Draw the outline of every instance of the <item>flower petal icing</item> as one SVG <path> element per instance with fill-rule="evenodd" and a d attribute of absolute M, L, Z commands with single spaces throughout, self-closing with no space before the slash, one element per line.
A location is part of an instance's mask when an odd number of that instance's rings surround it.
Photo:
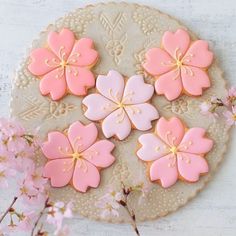
<path fill-rule="evenodd" d="M 77 162 L 75 168 L 73 176 L 73 185 L 75 188 L 76 189 L 81 192 L 86 192 L 88 187 L 92 187 L 94 188 L 98 187 L 100 180 L 100 175 L 98 169 L 93 165 L 89 162 L 84 160 L 81 162 Z"/>
<path fill-rule="evenodd" d="M 72 50 L 71 54 L 68 59 L 69 63 L 70 61 L 72 65 L 83 67 L 85 66 L 89 66 L 93 64 L 97 61 L 98 57 L 98 53 L 94 48 L 93 42 L 91 39 L 87 38 L 80 38 L 75 44 Z"/>
<path fill-rule="evenodd" d="M 81 152 L 82 152 L 92 145 L 95 141 L 97 138 L 98 132 L 96 127 L 94 123 L 90 123 L 89 125 L 84 126 L 81 122 L 77 121 L 78 122 L 74 122 L 69 128 L 68 133 L 68 138 L 74 151 Z"/>
<path fill-rule="evenodd" d="M 154 134 L 148 133 L 149 134 L 144 134 L 140 136 L 138 140 L 141 145 L 142 145 L 140 149 L 137 151 L 137 155 L 141 160 L 148 161 L 152 161 L 164 156 L 168 154 L 169 152 L 169 150 L 164 142 Z"/>
<path fill-rule="evenodd" d="M 82 102 L 86 107 L 87 108 L 85 113 L 84 115 L 89 119 L 95 121 L 103 119 L 116 109 L 116 104 L 110 100 L 99 94 L 90 94 L 84 98 Z"/>
<path fill-rule="evenodd" d="M 42 144 L 42 151 L 45 156 L 49 159 L 67 158 L 65 157 L 67 157 L 66 153 L 71 153 L 73 152 L 69 141 L 67 137 L 62 133 L 57 131 L 53 131 L 55 132 L 50 132 L 48 135 L 48 141 Z"/>
<path fill-rule="evenodd" d="M 153 75 L 160 75 L 169 71 L 172 69 L 173 69 L 173 65 L 170 65 L 170 62 L 173 61 L 170 55 L 164 50 L 160 48 L 151 48 L 153 49 L 149 49 L 145 55 L 146 59 L 146 61 L 143 65 L 143 66 L 147 72 Z"/>
<path fill-rule="evenodd" d="M 213 54 L 208 48 L 208 44 L 206 41 L 202 40 L 197 40 L 191 45 L 186 54 L 184 57 L 187 58 L 184 60 L 184 64 L 187 65 L 203 68 L 210 66 L 213 60 Z"/>
<path fill-rule="evenodd" d="M 104 119 L 102 123 L 102 129 L 104 134 L 106 138 L 111 138 L 109 137 L 115 136 L 119 139 L 122 140 L 126 138 L 129 134 L 131 130 L 131 124 L 129 119 L 124 109 L 120 108 L 121 109 L 118 109 L 113 112 Z"/>
<path fill-rule="evenodd" d="M 43 173 L 44 177 L 49 178 L 52 186 L 55 187 L 63 187 L 67 185 L 70 181 L 72 177 L 73 172 L 73 168 L 64 169 L 67 167 L 70 167 L 72 163 L 71 164 L 71 160 L 67 158 L 68 159 L 58 159 L 47 162 L 44 168 Z"/>
<path fill-rule="evenodd" d="M 96 87 L 101 94 L 114 102 L 120 102 L 122 98 L 124 89 L 124 79 L 121 74 L 116 71 L 112 70 L 110 70 L 106 76 L 102 75 L 97 76 Z"/>
<path fill-rule="evenodd" d="M 64 95 L 66 92 L 66 81 L 64 75 L 59 74 L 62 73 L 56 69 L 47 74 L 41 79 L 40 84 L 40 90 L 43 96 L 44 95 L 50 95 L 52 99 L 53 100 L 57 100 L 64 96 Z"/>
<path fill-rule="evenodd" d="M 184 88 L 189 94 L 197 96 L 202 94 L 202 92 L 203 88 L 207 88 L 210 87 L 210 81 L 208 76 L 206 72 L 196 67 L 188 66 L 184 66 L 186 67 L 181 68 L 181 73 L 183 86 Z"/>
<path fill-rule="evenodd" d="M 201 174 L 207 173 L 209 169 L 208 166 L 208 165 L 205 159 L 199 155 L 188 153 L 177 153 L 178 167 L 179 174 L 186 180 L 191 182 L 195 182 L 199 180 L 200 173 Z"/>
<path fill-rule="evenodd" d="M 93 74 L 88 68 L 69 66 L 71 67 L 66 68 L 66 77 L 67 85 L 71 93 L 75 95 L 86 95 L 88 87 L 89 88 L 90 88 L 94 87 L 95 83 L 95 79 Z"/>
<path fill-rule="evenodd" d="M 167 144 L 170 146 L 178 146 L 181 141 L 183 137 L 185 132 L 184 127 L 182 123 L 178 118 L 174 117 L 173 117 L 169 120 L 167 120 L 163 117 L 161 117 L 158 122 L 156 126 L 156 132 L 161 139 Z"/>
<path fill-rule="evenodd" d="M 104 168 L 110 166 L 115 160 L 114 156 L 111 153 L 114 148 L 115 147 L 113 143 L 107 140 L 100 140 L 94 144 L 82 153 L 82 156 L 88 161 L 94 165 L 98 167 Z"/>
<path fill-rule="evenodd" d="M 164 95 L 170 101 L 171 101 L 179 97 L 182 91 L 183 86 L 182 83 L 180 75 L 180 72 L 177 68 L 177 70 L 173 70 L 162 75 L 156 80 L 155 85 L 155 89 L 157 94 Z"/>
<path fill-rule="evenodd" d="M 204 137 L 206 132 L 205 129 L 201 128 L 190 128 L 185 134 L 179 146 L 179 150 L 183 152 L 191 153 L 196 154 L 204 154 L 208 152 L 212 149 L 213 145 L 213 141 L 212 140 L 205 137 Z"/>
<path fill-rule="evenodd" d="M 173 33 L 173 32 L 168 31 L 164 33 L 162 40 L 162 44 L 165 50 L 174 58 L 176 58 L 179 54 L 181 59 L 186 52 L 189 47 L 190 43 L 190 39 L 189 35 L 185 30 L 179 29 L 177 31 Z"/>
<path fill-rule="evenodd" d="M 64 28 L 59 33 L 55 32 L 50 32 L 48 36 L 48 44 L 50 48 L 58 58 L 62 59 L 67 60 L 71 52 L 74 45 L 75 41 L 74 33 L 68 29 Z"/>
<path fill-rule="evenodd" d="M 177 166 L 175 165 L 172 166 L 172 164 L 174 160 L 173 154 L 169 154 L 153 162 L 153 163 L 150 168 L 150 178 L 153 182 L 154 181 L 160 180 L 162 187 L 167 188 L 175 184 L 178 179 L 178 175 Z"/>
<path fill-rule="evenodd" d="M 159 118 L 158 112 L 154 106 L 148 103 L 141 103 L 143 104 L 130 105 L 125 107 L 125 111 L 127 112 L 129 118 L 136 129 L 144 131 L 152 128 L 152 126 L 151 122 L 154 120 Z"/>
<path fill-rule="evenodd" d="M 140 75 L 134 75 L 129 78 L 125 86 L 123 97 L 123 103 L 126 104 L 135 104 L 147 102 L 149 100 L 150 100 L 154 92 L 154 89 L 152 85 L 150 84 L 145 83 L 143 77 Z"/>

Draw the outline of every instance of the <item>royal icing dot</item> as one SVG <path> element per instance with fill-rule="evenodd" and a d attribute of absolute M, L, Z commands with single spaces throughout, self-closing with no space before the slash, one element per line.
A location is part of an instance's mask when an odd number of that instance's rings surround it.
<path fill-rule="evenodd" d="M 70 125 L 67 134 L 56 131 L 48 133 L 48 140 L 42 145 L 42 151 L 47 158 L 49 160 L 44 167 L 44 176 L 50 179 L 51 185 L 54 187 L 63 187 L 71 183 L 76 190 L 82 192 L 86 192 L 89 187 L 97 188 L 100 182 L 100 169 L 109 167 L 115 161 L 115 157 L 111 153 L 115 146 L 113 143 L 107 140 L 97 140 L 98 132 L 96 126 L 92 123 L 86 126 L 78 121 Z"/>
<path fill-rule="evenodd" d="M 151 122 L 159 117 L 158 113 L 155 107 L 148 102 L 151 98 L 154 92 L 154 89 L 152 85 L 145 83 L 143 77 L 139 75 L 135 75 L 131 77 L 125 83 L 125 79 L 119 72 L 112 70 L 106 75 L 99 75 L 96 82 L 96 86 L 98 93 L 91 94 L 84 98 L 82 102 L 86 107 L 85 116 L 89 119 L 95 121 L 102 121 L 102 130 L 106 138 L 109 138 L 115 136 L 120 140 L 126 139 L 130 133 L 132 128 L 143 131 L 151 128 L 152 126 Z"/>
<path fill-rule="evenodd" d="M 174 117 L 168 120 L 162 117 L 158 121 L 155 129 L 155 133 L 144 134 L 139 137 L 139 142 L 141 146 L 136 155 L 142 160 L 151 163 L 149 171 L 149 174 L 151 181 L 159 181 L 163 188 L 167 188 L 173 185 L 177 182 L 178 178 L 183 179 L 189 182 L 194 182 L 198 181 L 200 175 L 208 172 L 208 164 L 204 157 L 204 155 L 212 149 L 213 145 L 213 141 L 205 136 L 206 131 L 202 128 L 191 128 L 186 131 L 184 126 L 180 119 Z M 158 152 L 156 147 L 159 147 Z"/>
<path fill-rule="evenodd" d="M 148 50 L 145 56 L 146 60 L 143 66 L 146 71 L 157 78 L 155 85 L 156 94 L 164 95 L 169 101 L 176 99 L 182 94 L 197 96 L 201 95 L 204 88 L 210 87 L 210 81 L 206 70 L 211 64 L 213 60 L 213 53 L 208 50 L 208 42 L 201 40 L 191 41 L 189 34 L 184 29 L 179 29 L 174 33 L 168 31 L 164 33 L 162 40 L 162 48 L 152 48 Z"/>
<path fill-rule="evenodd" d="M 88 88 L 94 87 L 95 83 L 95 79 L 93 74 L 89 69 L 95 64 L 98 59 L 98 52 L 93 47 L 93 41 L 89 38 L 83 38 L 76 40 L 73 32 L 64 28 L 59 33 L 55 32 L 50 32 L 48 36 L 46 48 L 39 48 L 32 51 L 30 55 L 30 63 L 28 67 L 29 71 L 34 75 L 40 77 L 40 86 L 39 88 L 42 95 L 50 95 L 53 100 L 58 100 L 60 99 L 69 92 L 74 95 L 81 96 L 86 95 Z"/>

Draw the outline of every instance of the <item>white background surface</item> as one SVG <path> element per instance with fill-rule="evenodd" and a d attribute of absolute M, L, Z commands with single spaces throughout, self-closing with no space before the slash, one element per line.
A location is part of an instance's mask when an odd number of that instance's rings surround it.
<path fill-rule="evenodd" d="M 229 150 L 225 159 L 212 180 L 204 191 L 198 195 L 195 199 L 175 213 L 153 222 L 143 223 L 139 225 L 141 235 L 154 236 L 190 236 L 236 236 L 236 182 L 235 178 L 236 174 L 236 139 L 230 142 Z M 100 1 L 58 0 L 0 0 L 0 116 L 7 116 L 9 110 L 8 106 L 11 86 L 11 81 L 15 70 L 20 60 L 24 55 L 27 48 L 38 34 L 42 30 L 49 24 L 66 13 L 76 8 Z M 138 1 L 127 1 L 130 2 L 135 2 L 155 7 L 162 11 L 171 15 L 178 19 L 203 39 L 207 39 L 213 43 L 214 51 L 220 62 L 222 68 L 225 72 L 225 77 L 231 85 L 236 85 L 236 0 L 174 0 L 170 1 L 156 0 Z M 70 225 L 71 235 L 101 236 L 134 235 L 129 225 L 115 225 L 100 223 L 78 217 L 66 222 Z M 9 202 L 10 192 L 0 191 L 0 212 L 4 209 Z M 235 133 L 232 138 L 236 138 Z M 28 235 L 23 233 L 19 235 Z"/>

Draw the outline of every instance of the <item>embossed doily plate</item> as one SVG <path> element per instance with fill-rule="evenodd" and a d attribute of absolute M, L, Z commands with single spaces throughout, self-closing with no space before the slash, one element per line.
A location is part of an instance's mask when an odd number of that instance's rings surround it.
<path fill-rule="evenodd" d="M 62 18 L 58 19 L 54 24 L 49 25 L 45 31 L 40 34 L 38 39 L 33 42 L 31 49 L 44 46 L 49 31 L 60 31 L 64 26 L 72 30 L 78 38 L 87 36 L 93 39 L 100 56 L 100 60 L 94 69 L 95 74 L 106 74 L 110 69 L 114 69 L 127 76 L 135 74 L 143 74 L 147 82 L 153 83 L 154 79 L 145 73 L 141 65 L 144 58 L 144 53 L 151 47 L 160 45 L 162 35 L 166 30 L 175 31 L 179 28 L 187 29 L 173 18 L 154 9 L 147 7 L 133 4 L 121 3 L 107 3 L 78 9 Z M 154 95 L 152 102 L 159 109 L 160 115 L 167 117 L 178 116 L 183 120 L 188 127 L 202 127 L 207 129 L 209 137 L 214 140 L 214 148 L 206 157 L 210 166 L 209 174 L 201 177 L 199 182 L 191 184 L 180 181 L 169 189 L 164 189 L 155 183 L 149 195 L 142 203 L 138 204 L 139 194 L 133 194 L 129 203 L 135 210 L 137 219 L 141 221 L 153 219 L 166 215 L 184 205 L 202 189 L 222 159 L 225 151 L 228 137 L 228 129 L 223 122 L 214 123 L 199 113 L 199 103 L 213 95 L 221 96 L 226 93 L 225 84 L 220 68 L 214 62 L 209 71 L 212 83 L 211 88 L 205 91 L 203 97 L 195 98 L 184 96 L 172 102 L 167 101 L 164 97 Z M 30 130 L 39 126 L 42 137 L 46 137 L 47 132 L 57 129 L 62 130 L 66 129 L 70 124 L 78 119 L 85 123 L 90 123 L 83 115 L 81 107 L 81 98 L 69 95 L 56 103 L 47 97 L 42 96 L 39 91 L 39 80 L 26 69 L 29 62 L 28 54 L 21 64 L 14 81 L 11 105 L 11 114 L 16 117 Z M 98 189 L 91 189 L 85 194 L 77 192 L 70 187 L 58 189 L 52 189 L 52 198 L 68 201 L 72 198 L 75 202 L 75 207 L 81 215 L 101 221 L 99 211 L 94 204 L 99 197 L 105 194 L 107 185 L 111 185 L 119 191 L 121 187 L 121 181 L 128 185 L 138 178 L 148 181 L 146 174 L 146 165 L 138 159 L 135 153 L 137 149 L 137 139 L 142 132 L 133 130 L 131 135 L 124 141 L 119 142 L 114 139 L 110 139 L 117 145 L 115 151 L 116 161 L 114 165 L 102 172 L 102 181 Z M 129 221 L 121 211 L 120 217 L 107 219 L 111 222 Z M 39 153 L 37 159 L 39 165 L 44 161 L 43 155 Z M 192 37 L 197 38 L 194 34 L 190 32 Z"/>

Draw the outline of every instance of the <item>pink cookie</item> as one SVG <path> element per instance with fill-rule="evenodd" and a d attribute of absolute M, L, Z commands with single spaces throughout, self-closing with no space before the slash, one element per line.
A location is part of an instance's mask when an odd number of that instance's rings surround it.
<path fill-rule="evenodd" d="M 109 138 L 115 136 L 120 140 L 126 139 L 130 133 L 132 128 L 135 129 L 144 131 L 152 128 L 151 122 L 159 117 L 158 113 L 155 107 L 148 102 L 151 98 L 154 92 L 154 89 L 152 85 L 145 83 L 143 77 L 140 75 L 131 76 L 126 82 L 123 76 L 116 71 L 112 70 L 106 75 L 99 75 L 96 82 L 96 86 L 98 93 L 91 94 L 84 98 L 82 102 L 87 108 L 85 115 L 88 119 L 95 121 L 102 121 L 102 130 L 106 138 Z"/>
<path fill-rule="evenodd" d="M 85 126 L 80 122 L 78 121 L 71 124 L 66 134 L 56 131 L 48 133 L 48 142 L 43 143 L 42 150 L 48 161 L 44 168 L 44 176 L 49 178 L 53 187 L 64 187 L 70 183 L 77 191 L 86 192 L 89 187 L 97 188 L 100 182 L 100 175 L 99 171 L 100 169 L 109 167 L 115 160 L 114 156 L 111 153 L 114 148 L 114 144 L 107 140 L 97 140 L 98 132 L 94 123 Z"/>
<path fill-rule="evenodd" d="M 175 99 L 184 94 L 195 96 L 202 95 L 203 89 L 210 87 L 210 80 L 206 70 L 211 64 L 213 60 L 213 53 L 208 50 L 208 42 L 201 40 L 191 41 L 189 34 L 184 29 L 179 29 L 174 33 L 168 31 L 165 32 L 162 38 L 162 48 L 152 48 L 148 50 L 145 56 L 146 60 L 143 66 L 146 71 L 157 78 L 155 85 L 156 94 L 164 95 L 170 101 Z"/>
<path fill-rule="evenodd" d="M 53 100 L 58 100 L 68 93 L 79 96 L 87 95 L 87 89 L 93 87 L 95 84 L 95 79 L 93 74 L 89 69 L 95 64 L 98 59 L 98 52 L 93 47 L 93 41 L 89 38 L 83 38 L 76 40 L 73 32 L 64 28 L 59 33 L 55 32 L 50 32 L 47 41 L 47 47 L 33 50 L 30 55 L 31 60 L 28 69 L 34 75 L 40 77 L 40 91 L 42 95 L 50 95 Z"/>
<path fill-rule="evenodd" d="M 139 143 L 143 146 L 137 151 L 137 156 L 142 160 L 150 163 L 149 176 L 151 181 L 159 181 L 163 188 L 167 188 L 175 184 L 179 178 L 189 182 L 195 182 L 199 180 L 199 176 L 208 172 L 208 164 L 204 157 L 204 155 L 212 149 L 213 145 L 213 141 L 205 137 L 205 130 L 202 128 L 191 128 L 187 131 L 180 119 L 174 117 L 168 120 L 162 117 L 157 123 L 154 133 L 150 133 L 139 136 Z"/>

